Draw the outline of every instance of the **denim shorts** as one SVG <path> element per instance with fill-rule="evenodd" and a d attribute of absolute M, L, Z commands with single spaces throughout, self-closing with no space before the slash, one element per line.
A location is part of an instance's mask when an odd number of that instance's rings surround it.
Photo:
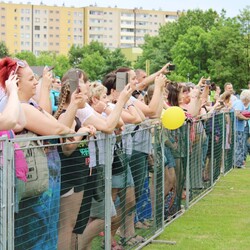
<path fill-rule="evenodd" d="M 134 187 L 134 183 L 133 178 L 132 176 L 130 167 L 128 165 L 127 170 L 128 171 L 121 173 L 123 174 L 116 175 L 112 175 L 112 188 L 119 188 L 130 187 Z M 126 181 L 126 186 L 125 183 L 125 179 Z"/>
<path fill-rule="evenodd" d="M 92 198 L 90 214 L 90 217 L 94 218 L 103 219 L 105 218 L 105 199 L 99 202 Z M 112 200 L 112 198 L 110 198 L 111 204 L 110 216 L 112 217 L 117 215 L 114 203 Z"/>
<path fill-rule="evenodd" d="M 164 149 L 164 160 L 165 166 L 169 167 L 167 168 L 172 168 L 176 167 L 176 164 L 175 159 L 170 148 L 165 146 Z"/>

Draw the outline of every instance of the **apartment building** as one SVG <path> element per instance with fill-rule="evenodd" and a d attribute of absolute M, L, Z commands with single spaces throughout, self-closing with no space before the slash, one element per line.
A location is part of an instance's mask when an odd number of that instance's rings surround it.
<path fill-rule="evenodd" d="M 62 54 L 66 54 L 72 45 L 77 45 L 82 46 L 88 44 L 95 39 L 108 48 L 112 49 L 117 48 L 128 48 L 139 47 L 144 41 L 144 34 L 154 35 L 158 34 L 159 27 L 167 22 L 175 21 L 178 17 L 178 13 L 174 12 L 158 10 L 145 10 L 141 8 L 129 9 L 113 8 L 109 7 L 107 8 L 94 6 L 90 6 L 78 8 L 74 7 L 40 5 L 24 4 L 19 4 L 0 2 L 0 41 L 4 41 L 11 53 L 15 53 L 23 51 L 32 51 L 36 56 L 42 51 L 51 51 Z"/>

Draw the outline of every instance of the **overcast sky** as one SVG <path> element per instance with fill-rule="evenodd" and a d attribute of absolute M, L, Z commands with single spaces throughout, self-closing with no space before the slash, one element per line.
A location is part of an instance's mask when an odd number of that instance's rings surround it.
<path fill-rule="evenodd" d="M 23 3 L 31 2 L 33 4 L 40 4 L 42 1 L 44 4 L 53 5 L 55 4 L 60 5 L 63 3 L 67 6 L 84 7 L 90 5 L 96 5 L 100 7 L 109 7 L 107 6 L 113 7 L 117 6 L 119 8 L 138 8 L 142 7 L 144 9 L 149 9 L 147 10 L 153 9 L 157 10 L 160 8 L 163 10 L 172 11 L 193 9 L 197 9 L 197 8 L 205 10 L 211 8 L 215 10 L 220 13 L 223 8 L 226 10 L 228 16 L 232 17 L 238 15 L 240 10 L 244 9 L 248 5 L 250 5 L 250 0 L 115 0 L 60 0 L 62 1 L 54 0 L 12 0 L 12 2 L 18 3 L 22 2 Z M 8 0 L 3 0 L 6 2 Z"/>

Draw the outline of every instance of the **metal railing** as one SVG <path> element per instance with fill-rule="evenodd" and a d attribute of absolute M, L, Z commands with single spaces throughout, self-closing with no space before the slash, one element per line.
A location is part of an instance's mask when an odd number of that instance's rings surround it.
<path fill-rule="evenodd" d="M 200 199 L 215 185 L 221 174 L 225 174 L 233 168 L 234 143 L 234 113 L 222 113 L 199 118 L 191 123 L 187 123 L 177 130 L 168 131 L 155 121 L 147 121 L 135 129 L 136 126 L 129 126 L 120 134 L 109 135 L 98 133 L 95 138 L 84 137 L 80 143 L 68 141 L 67 136 L 63 137 L 52 136 L 32 138 L 12 139 L 1 137 L 0 198 L 1 209 L 0 214 L 0 249 L 30 249 L 38 247 L 42 249 L 55 249 L 60 244 L 66 244 L 67 235 L 62 238 L 63 232 L 68 225 L 67 219 L 77 220 L 75 228 L 68 232 L 75 239 L 72 248 L 76 249 L 82 247 L 86 231 L 92 242 L 92 249 L 98 249 L 102 246 L 109 250 L 112 244 L 111 233 L 117 226 L 118 232 L 114 237 L 125 249 L 136 248 L 140 249 L 162 232 L 167 225 Z M 47 154 L 49 173 L 49 185 L 48 190 L 34 197 L 27 197 L 22 199 L 17 195 L 20 181 L 15 177 L 15 152 L 14 143 L 38 139 L 45 143 L 41 146 Z M 114 168 L 114 149 L 117 150 L 117 144 L 121 145 L 125 167 L 119 174 L 112 172 Z M 96 166 L 103 166 L 102 180 L 105 185 L 101 186 L 105 191 L 101 200 L 96 200 L 96 186 L 99 170 Z M 131 235 L 134 225 L 142 217 L 150 223 L 145 229 L 138 229 Z M 67 152 L 75 143 L 78 154 L 73 157 Z M 133 235 L 142 235 L 143 239 L 131 241 Z M 154 163 L 149 166 L 148 155 L 153 156 Z M 74 206 L 79 206 L 79 214 L 74 211 Z M 104 237 L 99 236 L 100 231 L 104 231 Z M 82 188 L 77 176 L 81 176 Z M 71 197 L 76 197 L 81 206 Z M 172 178 L 166 177 L 173 172 Z M 24 148 L 23 153 L 31 148 Z M 83 191 L 83 196 L 76 195 Z M 132 220 L 132 227 L 128 225 Z M 63 191 L 65 187 L 70 190 Z M 74 195 L 72 196 L 72 186 Z"/>

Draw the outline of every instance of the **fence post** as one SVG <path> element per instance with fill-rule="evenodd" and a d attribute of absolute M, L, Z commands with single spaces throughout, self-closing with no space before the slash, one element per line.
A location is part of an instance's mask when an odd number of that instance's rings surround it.
<path fill-rule="evenodd" d="M 187 152 L 186 167 L 186 200 L 185 209 L 187 209 L 189 208 L 190 194 L 190 123 L 187 123 L 187 134 L 186 132 L 187 136 L 187 150 L 186 154 Z"/>
<path fill-rule="evenodd" d="M 159 229 L 159 225 L 163 230 L 164 226 L 164 209 L 165 211 L 164 202 L 164 174 L 163 149 L 162 130 L 163 129 L 156 126 L 154 128 L 155 141 L 154 144 L 154 155 L 155 159 L 154 164 L 154 193 L 155 191 L 154 200 L 154 223 L 156 228 Z M 161 182 L 159 186 L 159 181 Z"/>
<path fill-rule="evenodd" d="M 15 183 L 14 179 L 15 175 L 15 170 L 13 157 L 14 155 L 14 147 L 13 143 L 9 142 L 8 141 L 7 148 L 7 156 L 7 163 L 6 167 L 7 171 L 7 224 L 8 222 L 7 231 L 7 248 L 5 249 L 12 250 L 14 249 L 14 206 L 15 201 L 14 197 L 15 193 Z"/>
<path fill-rule="evenodd" d="M 223 120 L 222 135 L 223 135 L 222 140 L 222 158 L 221 173 L 223 173 L 224 175 L 225 169 L 225 142 L 226 132 L 225 125 L 226 127 L 225 118 L 225 113 L 223 113 Z"/>
<path fill-rule="evenodd" d="M 7 180 L 7 168 L 8 170 L 7 161 L 7 157 L 8 145 L 7 136 L 5 135 L 6 136 L 2 136 L 1 144 L 0 146 L 2 150 L 2 155 L 0 155 L 1 160 L 0 173 L 0 210 L 0 249 L 7 249 L 7 231 L 8 227 L 7 218 Z"/>
<path fill-rule="evenodd" d="M 214 146 L 215 132 L 214 134 L 215 130 L 214 132 L 215 126 L 215 115 L 217 114 L 213 113 L 212 118 L 212 133 L 211 137 L 212 135 L 211 146 L 211 155 L 210 166 L 211 172 L 210 170 L 211 176 L 211 186 L 212 186 L 214 182 L 213 178 L 214 174 L 213 172 L 214 172 L 213 168 L 214 164 Z"/>
<path fill-rule="evenodd" d="M 106 134 L 105 139 L 105 249 L 111 249 L 111 196 L 111 191 L 112 183 L 111 185 L 112 179 L 111 175 L 112 169 L 112 155 L 111 135 Z"/>

